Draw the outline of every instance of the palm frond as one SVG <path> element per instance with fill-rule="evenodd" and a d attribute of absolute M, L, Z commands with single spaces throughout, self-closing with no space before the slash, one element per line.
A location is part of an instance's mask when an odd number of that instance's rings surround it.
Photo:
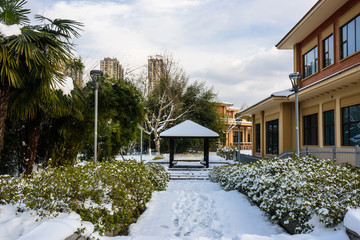
<path fill-rule="evenodd" d="M 24 7 L 27 2 L 26 0 L 0 0 L 0 20 L 5 24 L 9 25 L 16 24 L 26 24 L 30 22 L 29 17 L 28 19 L 27 15 L 30 14 L 30 9 L 25 9 Z"/>
<path fill-rule="evenodd" d="M 58 34 L 67 39 L 70 39 L 74 37 L 77 38 L 81 36 L 79 33 L 84 25 L 83 23 L 74 20 L 64 19 L 56 19 L 52 20 L 43 16 L 39 15 L 36 15 L 35 18 L 43 22 L 46 21 L 50 23 L 43 26 L 43 30 L 49 32 Z"/>

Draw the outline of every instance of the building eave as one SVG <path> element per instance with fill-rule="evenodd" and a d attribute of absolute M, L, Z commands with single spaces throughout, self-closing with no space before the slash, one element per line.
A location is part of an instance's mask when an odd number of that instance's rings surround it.
<path fill-rule="evenodd" d="M 299 94 L 299 101 L 303 101 L 312 99 L 328 93 L 334 92 L 338 89 L 351 86 L 355 84 L 359 84 L 360 80 L 360 63 L 359 63 L 350 67 L 337 72 L 318 81 L 305 87 L 300 89 Z M 240 112 L 240 115 L 251 115 L 270 108 L 279 104 L 283 102 L 295 102 L 295 96 L 293 92 L 292 94 L 285 96 L 271 96 L 263 100 Z"/>
<path fill-rule="evenodd" d="M 300 42 L 304 39 L 304 36 L 308 36 L 315 29 L 319 26 L 342 6 L 349 0 L 342 1 L 336 0 L 319 0 L 301 19 L 280 41 L 279 43 L 275 45 L 278 49 L 293 49 L 294 45 Z"/>
<path fill-rule="evenodd" d="M 243 116 L 255 114 L 256 112 L 263 111 L 282 102 L 288 102 L 289 100 L 288 96 L 271 96 L 259 102 L 240 112 L 240 116 Z"/>

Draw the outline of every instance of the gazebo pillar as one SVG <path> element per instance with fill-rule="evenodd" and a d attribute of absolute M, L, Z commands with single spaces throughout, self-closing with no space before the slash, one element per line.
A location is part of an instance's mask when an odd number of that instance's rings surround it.
<path fill-rule="evenodd" d="M 170 162 L 169 166 L 171 169 L 174 165 L 173 166 L 174 156 L 174 138 L 170 138 Z"/>
<path fill-rule="evenodd" d="M 209 138 L 204 138 L 204 159 L 206 168 L 209 168 Z"/>

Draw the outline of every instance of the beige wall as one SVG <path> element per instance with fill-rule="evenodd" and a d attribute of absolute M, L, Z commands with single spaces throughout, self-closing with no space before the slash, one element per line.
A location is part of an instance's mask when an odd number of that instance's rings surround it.
<path fill-rule="evenodd" d="M 303 143 L 303 117 L 311 114 L 318 113 L 318 146 L 311 145 L 311 147 L 324 147 L 324 135 L 323 112 L 334 109 L 335 117 L 335 147 L 342 147 L 341 118 L 341 108 L 358 104 L 360 104 L 360 81 L 353 83 L 350 85 L 306 99 L 302 99 L 299 95 L 299 126 L 300 146 L 301 148 L 306 147 Z M 266 122 L 277 119 L 279 120 L 279 154 L 287 150 L 295 150 L 296 146 L 295 119 L 294 102 L 283 102 L 274 107 L 269 108 L 263 111 L 260 111 L 252 115 L 254 120 L 253 127 L 253 155 L 266 156 Z M 256 152 L 256 124 L 260 124 L 261 148 L 260 154 Z"/>
<path fill-rule="evenodd" d="M 324 147 L 323 133 L 323 112 L 334 109 L 335 117 L 335 146 L 338 147 L 342 146 L 341 137 L 341 108 L 358 104 L 360 104 L 360 83 L 353 83 L 353 84 L 346 87 L 343 87 L 332 92 L 329 92 L 313 98 L 301 102 L 300 115 L 300 129 L 302 129 L 302 117 L 308 115 L 315 113 L 318 113 L 318 131 L 319 141 L 318 147 Z M 300 143 L 300 147 L 304 147 L 302 137 Z M 304 135 L 300 131 L 300 136 Z"/>

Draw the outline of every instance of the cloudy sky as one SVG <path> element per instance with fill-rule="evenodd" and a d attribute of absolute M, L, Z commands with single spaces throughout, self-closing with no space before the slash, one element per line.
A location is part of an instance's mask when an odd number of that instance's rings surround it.
<path fill-rule="evenodd" d="M 170 53 L 184 69 L 191 81 L 197 80 L 204 81 L 217 92 L 219 100 L 234 103 L 237 107 L 245 103 L 249 106 L 267 97 L 272 93 L 290 87 L 288 76 L 292 71 L 292 52 L 288 50 L 278 50 L 274 47 L 317 1 L 315 0 L 106 0 L 94 1 L 72 0 L 63 1 L 57 0 L 28 0 L 27 7 L 31 9 L 32 14 L 40 14 L 50 18 L 66 18 L 76 20 L 86 24 L 81 38 L 75 41 L 77 45 L 77 55 L 83 58 L 87 72 L 94 68 L 99 70 L 99 60 L 105 57 L 116 57 L 128 72 L 140 67 L 137 71 L 141 71 L 141 66 L 146 65 L 148 56 L 160 53 Z"/>

